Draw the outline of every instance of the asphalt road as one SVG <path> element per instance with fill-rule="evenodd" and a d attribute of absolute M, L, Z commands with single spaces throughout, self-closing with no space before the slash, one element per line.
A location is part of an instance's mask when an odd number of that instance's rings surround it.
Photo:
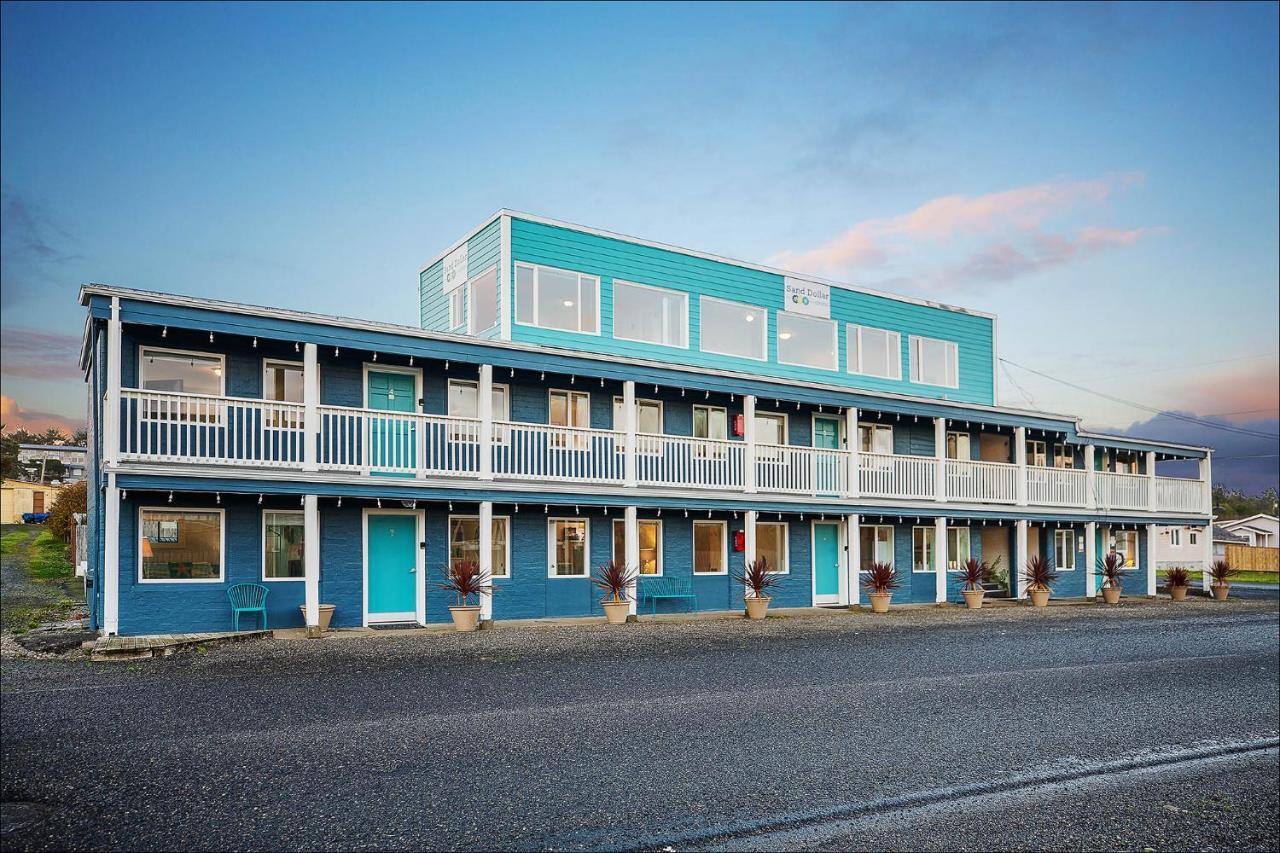
<path fill-rule="evenodd" d="M 1083 608 L 900 611 L 885 617 L 844 613 L 767 621 L 511 628 L 467 636 L 394 636 L 251 644 L 129 666 L 5 660 L 3 670 L 2 839 L 5 849 L 219 849 L 556 848 L 954 849 L 1103 848 L 1274 849 L 1277 840 L 1278 632 L 1275 602 L 1195 602 Z"/>

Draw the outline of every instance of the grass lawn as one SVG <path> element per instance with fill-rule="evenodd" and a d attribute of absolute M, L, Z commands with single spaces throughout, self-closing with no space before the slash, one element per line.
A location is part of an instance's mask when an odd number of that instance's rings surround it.
<path fill-rule="evenodd" d="M 72 611 L 83 604 L 83 582 L 75 576 L 66 545 L 42 526 L 6 526 L 0 537 L 0 624 L 6 632 L 22 633 L 45 622 L 66 620 Z"/>
<path fill-rule="evenodd" d="M 1280 572 L 1246 571 L 1241 570 L 1231 577 L 1232 582 L 1273 584 L 1280 584 Z M 1198 584 L 1200 577 L 1198 572 L 1192 572 L 1192 580 Z M 1159 568 L 1156 575 L 1163 578 L 1165 571 Z"/>

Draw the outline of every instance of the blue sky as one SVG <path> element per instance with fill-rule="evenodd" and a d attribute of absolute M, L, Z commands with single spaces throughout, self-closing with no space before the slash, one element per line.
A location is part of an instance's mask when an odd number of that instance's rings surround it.
<path fill-rule="evenodd" d="M 1221 417 L 1248 430 L 1277 432 L 1278 269 L 1277 5 L 862 6 L 804 5 L 75 6 L 8 4 L 2 8 L 3 326 L 5 421 L 83 417 L 83 394 L 72 363 L 83 315 L 72 302 L 76 286 L 89 280 L 405 322 L 415 319 L 417 268 L 492 210 L 505 206 L 752 260 L 771 260 L 833 277 L 999 313 L 1001 354 L 1012 362 L 1147 406 Z M 1010 367 L 1001 402 L 1083 414 L 1093 427 L 1139 428 L 1151 415 Z M 1275 457 L 1242 462 L 1262 485 L 1275 483 Z M 1274 453 L 1276 441 L 1257 438 L 1234 455 Z"/>

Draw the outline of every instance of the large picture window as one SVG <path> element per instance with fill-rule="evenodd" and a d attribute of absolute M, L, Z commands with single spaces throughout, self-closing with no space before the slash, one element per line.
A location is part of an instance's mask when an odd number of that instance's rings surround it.
<path fill-rule="evenodd" d="M 476 334 L 497 325 L 498 317 L 498 281 L 497 268 L 493 267 L 471 280 L 468 284 L 470 296 L 469 333 Z"/>
<path fill-rule="evenodd" d="M 589 527 L 587 519 L 548 519 L 548 569 L 550 577 L 586 577 L 588 573 L 587 561 L 589 552 Z"/>
<path fill-rule="evenodd" d="M 613 286 L 613 334 L 615 338 L 675 347 L 688 347 L 688 295 L 685 293 L 615 280 Z"/>
<path fill-rule="evenodd" d="M 292 580 L 305 578 L 304 551 L 304 513 L 295 511 L 265 511 L 263 515 L 263 580 Z"/>
<path fill-rule="evenodd" d="M 901 346 L 900 333 L 881 329 L 848 324 L 846 328 L 847 336 L 846 345 L 848 352 L 848 368 L 850 373 L 897 380 L 901 380 Z"/>
<path fill-rule="evenodd" d="M 779 311 L 776 315 L 777 333 L 777 358 L 779 363 L 829 370 L 838 370 L 838 355 L 837 326 L 835 321 Z"/>
<path fill-rule="evenodd" d="M 694 549 L 693 570 L 694 574 L 727 574 L 727 524 L 723 521 L 694 521 L 693 526 L 693 541 Z"/>
<path fill-rule="evenodd" d="M 762 557 L 766 559 L 773 572 L 781 574 L 789 573 L 788 552 L 788 525 L 784 522 L 759 522 L 756 526 L 756 550 L 758 558 Z"/>
<path fill-rule="evenodd" d="M 958 363 L 957 346 L 954 342 L 915 336 L 910 337 L 911 381 L 915 383 L 954 388 L 958 387 Z"/>
<path fill-rule="evenodd" d="M 865 525 L 860 527 L 860 552 L 859 556 L 860 570 L 865 571 L 869 570 L 871 563 L 876 562 L 886 563 L 891 565 L 895 562 L 894 549 L 894 528 L 890 525 Z"/>
<path fill-rule="evenodd" d="M 657 520 L 638 520 L 639 540 L 639 574 L 649 576 L 662 576 L 662 522 Z M 620 565 L 626 565 L 625 520 L 614 520 L 613 525 L 613 559 Z"/>
<path fill-rule="evenodd" d="M 479 516 L 449 516 L 449 557 L 451 565 L 458 561 L 470 561 L 479 565 Z M 492 576 L 496 578 L 509 577 L 510 554 L 509 517 L 495 515 L 492 519 Z"/>
<path fill-rule="evenodd" d="M 548 267 L 516 264 L 516 323 L 567 331 L 599 334 L 599 279 L 590 275 Z"/>
<path fill-rule="evenodd" d="M 142 582 L 221 582 L 223 573 L 223 512 L 219 509 L 182 509 L 142 508 L 139 514 L 139 536 L 140 578 Z"/>
<path fill-rule="evenodd" d="M 140 352 L 140 388 L 151 391 L 219 396 L 224 395 L 224 360 L 222 356 L 193 352 L 144 348 Z"/>
<path fill-rule="evenodd" d="M 767 356 L 766 336 L 767 332 L 767 314 L 764 308 L 702 296 L 700 300 L 700 350 L 707 352 L 756 360 L 765 360 Z"/>

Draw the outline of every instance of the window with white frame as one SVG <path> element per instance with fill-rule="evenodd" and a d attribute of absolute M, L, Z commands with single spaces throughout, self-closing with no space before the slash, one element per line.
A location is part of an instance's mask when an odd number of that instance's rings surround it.
<path fill-rule="evenodd" d="M 570 427 L 585 429 L 590 427 L 590 393 L 555 389 L 548 391 L 549 397 L 549 414 L 548 423 L 553 426 Z M 553 433 L 551 446 L 579 450 L 585 450 L 589 448 L 590 435 L 578 433 L 567 435 L 563 433 Z"/>
<path fill-rule="evenodd" d="M 1131 568 L 1136 566 L 1138 557 L 1138 535 L 1136 531 L 1126 531 L 1122 530 L 1113 532 L 1114 544 L 1113 551 L 1122 557 L 1125 566 Z"/>
<path fill-rule="evenodd" d="M 850 373 L 897 380 L 901 380 L 901 338 L 898 332 L 852 324 L 847 324 L 846 331 L 847 335 L 848 367 Z"/>
<path fill-rule="evenodd" d="M 450 331 L 458 329 L 464 325 L 466 286 L 459 286 L 450 291 L 447 296 L 449 309 L 449 327 Z"/>
<path fill-rule="evenodd" d="M 913 530 L 913 561 L 912 568 L 913 572 L 933 572 L 935 565 L 936 528 L 932 526 L 915 526 Z"/>
<path fill-rule="evenodd" d="M 1116 451 L 1115 458 L 1115 473 L 1139 474 L 1139 465 L 1137 453 L 1132 451 Z"/>
<path fill-rule="evenodd" d="M 860 571 L 868 571 L 873 561 L 892 565 L 895 561 L 894 552 L 894 529 L 892 525 L 862 525 L 859 530 L 860 540 L 860 552 L 859 557 Z"/>
<path fill-rule="evenodd" d="M 961 432 L 947 432 L 945 439 L 946 458 L 956 460 L 971 460 L 971 437 L 969 433 Z"/>
<path fill-rule="evenodd" d="M 1063 571 L 1074 571 L 1076 567 L 1075 532 L 1069 529 L 1056 529 L 1054 533 L 1054 564 L 1057 569 Z"/>
<path fill-rule="evenodd" d="M 277 402 L 304 403 L 304 365 L 299 362 L 263 359 L 263 399 Z M 267 427 L 290 429 L 302 429 L 304 412 L 299 409 L 282 407 L 268 411 L 265 417 Z"/>
<path fill-rule="evenodd" d="M 1192 546 L 1196 546 L 1198 543 L 1198 531 L 1189 528 L 1188 533 L 1188 545 Z"/>
<path fill-rule="evenodd" d="M 548 520 L 548 569 L 550 577 L 588 577 L 589 534 L 589 525 L 587 519 L 552 518 Z"/>
<path fill-rule="evenodd" d="M 516 323 L 566 331 L 599 334 L 599 278 L 586 274 L 542 266 L 516 264 Z"/>
<path fill-rule="evenodd" d="M 970 527 L 947 526 L 947 566 L 949 571 L 959 571 L 965 562 L 972 556 Z"/>
<path fill-rule="evenodd" d="M 637 568 L 640 575 L 649 576 L 659 576 L 663 574 L 662 563 L 662 521 L 641 519 L 637 522 L 639 533 L 639 564 Z M 626 566 L 625 520 L 615 519 L 612 526 L 613 540 L 613 558 L 620 565 Z"/>
<path fill-rule="evenodd" d="M 451 379 L 448 383 L 448 415 L 453 418 L 461 418 L 474 420 L 479 418 L 479 382 L 472 380 Z M 510 420 L 510 394 L 508 385 L 495 383 L 492 386 L 492 417 L 495 422 L 505 422 Z M 475 423 L 451 423 L 449 429 L 449 439 L 453 441 L 479 441 L 479 425 Z M 500 442 L 506 439 L 507 431 L 505 426 L 495 425 L 494 440 Z"/>
<path fill-rule="evenodd" d="M 756 546 L 757 558 L 765 557 L 773 573 L 784 574 L 789 573 L 788 552 L 788 524 L 784 522 L 758 522 L 756 526 Z"/>
<path fill-rule="evenodd" d="M 694 405 L 692 413 L 693 437 L 702 439 L 727 440 L 728 436 L 727 410 L 721 407 Z M 694 449 L 695 458 L 704 459 L 723 459 L 727 454 L 727 448 L 721 445 L 711 444 L 697 444 Z"/>
<path fill-rule="evenodd" d="M 305 545 L 305 532 L 304 513 L 297 511 L 280 511 L 268 510 L 263 512 L 263 580 L 292 580 L 303 579 L 305 575 L 304 553 Z"/>
<path fill-rule="evenodd" d="M 700 350 L 707 352 L 756 360 L 765 360 L 767 356 L 767 313 L 765 308 L 703 296 L 699 300 Z"/>
<path fill-rule="evenodd" d="M 1075 463 L 1073 446 L 1065 443 L 1055 443 L 1053 450 L 1053 467 L 1061 469 L 1073 469 Z"/>
<path fill-rule="evenodd" d="M 787 444 L 787 415 L 778 413 L 763 413 L 757 412 L 754 419 L 755 429 L 756 455 L 758 461 L 765 461 L 776 462 L 782 460 L 784 451 L 773 447 Z"/>
<path fill-rule="evenodd" d="M 661 401 L 636 398 L 635 403 L 636 411 L 637 453 L 658 454 L 662 452 L 662 440 L 658 438 L 646 438 L 646 436 L 660 436 L 663 431 L 663 406 Z M 613 422 L 615 431 L 624 431 L 626 427 L 624 397 L 613 397 Z M 619 450 L 623 449 L 620 445 Z"/>
<path fill-rule="evenodd" d="M 1031 466 L 1044 467 L 1048 466 L 1047 445 L 1045 441 L 1037 440 L 1027 440 L 1026 447 L 1027 464 Z"/>
<path fill-rule="evenodd" d="M 694 521 L 693 526 L 693 574 L 727 574 L 727 523 L 723 521 Z"/>
<path fill-rule="evenodd" d="M 777 338 L 777 358 L 779 363 L 829 370 L 838 370 L 838 346 L 836 321 L 780 311 L 776 314 Z"/>
<path fill-rule="evenodd" d="M 493 267 L 467 282 L 470 294 L 469 333 L 476 334 L 491 328 L 498 323 L 498 278 L 497 267 Z"/>
<path fill-rule="evenodd" d="M 911 335 L 910 343 L 911 382 L 953 388 L 958 387 L 958 353 L 957 346 L 954 342 Z"/>
<path fill-rule="evenodd" d="M 614 338 L 682 348 L 688 346 L 688 293 L 615 280 L 613 284 L 613 334 Z"/>
<path fill-rule="evenodd" d="M 203 353 L 143 347 L 139 355 L 139 385 L 141 389 L 154 392 L 190 394 L 220 397 L 225 394 L 224 356 Z M 148 400 L 143 406 L 142 417 L 152 420 L 177 420 L 202 423 L 218 423 L 221 418 L 221 403 L 217 401 L 187 400 L 157 397 Z"/>
<path fill-rule="evenodd" d="M 881 454 L 893 454 L 893 427 L 886 425 L 860 423 L 858 428 L 859 438 L 859 447 L 861 452 Z"/>
<path fill-rule="evenodd" d="M 223 511 L 219 509 L 192 509 L 142 508 L 139 512 L 139 537 L 140 581 L 144 582 L 220 582 L 223 578 Z"/>
<path fill-rule="evenodd" d="M 1176 527 L 1170 528 L 1169 533 L 1170 545 L 1176 547 L 1180 547 L 1182 543 L 1181 540 L 1181 529 Z"/>
<path fill-rule="evenodd" d="M 478 567 L 480 554 L 479 531 L 479 515 L 456 515 L 449 517 L 449 553 L 450 565 L 460 561 L 474 562 Z M 496 578 L 509 577 L 510 568 L 510 555 L 509 516 L 493 516 L 491 521 L 492 539 L 492 576 Z"/>

